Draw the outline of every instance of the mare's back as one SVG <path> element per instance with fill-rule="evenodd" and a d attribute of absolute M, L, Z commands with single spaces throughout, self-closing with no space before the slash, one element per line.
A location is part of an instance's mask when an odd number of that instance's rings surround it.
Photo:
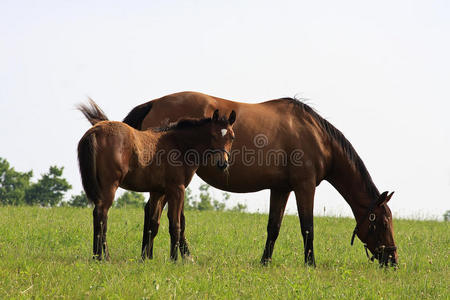
<path fill-rule="evenodd" d="M 250 118 L 261 124 L 258 126 L 263 126 L 268 119 L 277 122 L 289 121 L 285 119 L 291 115 L 286 103 L 276 100 L 268 101 L 254 104 L 232 101 L 200 93 L 196 92 L 181 92 L 173 94 L 151 101 L 152 105 L 150 110 L 144 118 L 142 125 L 142 129 L 161 126 L 163 124 L 169 122 L 175 122 L 183 118 L 203 118 L 211 116 L 215 109 L 219 109 L 220 113 L 227 116 L 233 110 L 237 113 L 236 127 L 240 123 L 251 121 Z"/>

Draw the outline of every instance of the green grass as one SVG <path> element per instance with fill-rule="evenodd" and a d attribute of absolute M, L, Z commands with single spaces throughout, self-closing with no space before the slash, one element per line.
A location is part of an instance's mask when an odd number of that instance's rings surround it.
<path fill-rule="evenodd" d="M 167 218 L 163 216 L 160 231 L 155 241 L 155 259 L 143 263 L 140 259 L 140 251 L 143 220 L 143 211 L 136 209 L 114 209 L 110 210 L 108 239 L 112 262 L 96 262 L 91 259 L 92 229 L 91 209 L 61 208 L 46 209 L 31 207 L 0 207 L 0 298 L 62 297 L 71 298 L 223 298 L 233 299 L 238 298 L 303 298 L 406 299 L 421 298 L 450 299 L 449 251 L 450 247 L 449 222 L 399 220 L 394 223 L 401 266 L 398 270 L 379 268 L 377 264 L 369 263 L 359 240 L 352 248 L 349 240 L 355 223 L 353 219 L 315 217 L 315 249 L 317 268 L 310 268 L 303 265 L 302 245 L 298 218 L 294 216 L 285 216 L 271 266 L 261 267 L 259 261 L 265 243 L 267 215 L 254 214 L 203 212 L 190 212 L 186 213 L 187 225 L 187 236 L 195 262 L 182 262 L 172 263 L 169 259 L 169 239 Z"/>

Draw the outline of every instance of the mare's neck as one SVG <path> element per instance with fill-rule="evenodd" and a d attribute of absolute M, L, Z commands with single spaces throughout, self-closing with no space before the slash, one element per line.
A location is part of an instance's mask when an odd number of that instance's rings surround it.
<path fill-rule="evenodd" d="M 357 222 L 365 216 L 369 207 L 371 207 L 379 195 L 379 193 L 371 178 L 367 171 L 365 172 L 356 166 L 354 162 L 350 161 L 342 151 L 341 149 L 335 149 L 333 154 L 333 166 L 327 179 L 339 193 L 340 193 L 350 206 Z M 362 162 L 361 162 L 363 169 L 366 170 Z"/>

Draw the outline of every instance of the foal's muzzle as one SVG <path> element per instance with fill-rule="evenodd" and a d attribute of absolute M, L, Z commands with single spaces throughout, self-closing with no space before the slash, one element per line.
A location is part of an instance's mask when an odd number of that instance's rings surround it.
<path fill-rule="evenodd" d="M 230 155 L 230 154 L 227 150 L 223 149 L 222 149 L 218 151 L 223 152 L 224 156 L 217 162 L 217 166 L 220 170 L 224 171 L 228 169 L 229 165 L 229 163 L 227 159 L 229 159 Z"/>
<path fill-rule="evenodd" d="M 229 163 L 226 161 L 222 162 L 218 162 L 217 165 L 218 168 L 223 171 L 227 169 L 229 167 Z"/>

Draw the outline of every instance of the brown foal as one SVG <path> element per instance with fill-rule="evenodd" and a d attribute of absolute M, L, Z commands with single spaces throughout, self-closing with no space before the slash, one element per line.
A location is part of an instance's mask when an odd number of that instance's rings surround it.
<path fill-rule="evenodd" d="M 112 204 L 118 187 L 140 192 L 150 192 L 154 195 L 160 195 L 147 203 L 145 210 L 144 232 L 142 250 L 142 258 L 152 257 L 153 241 L 158 231 L 162 209 L 168 203 L 169 230 L 171 239 L 170 257 L 176 261 L 179 248 L 183 258 L 190 253 L 184 235 L 185 223 L 183 211 L 184 193 L 194 174 L 200 165 L 212 165 L 222 172 L 227 169 L 230 151 L 234 137 L 232 126 L 237 114 L 232 110 L 228 118 L 219 118 L 219 110 L 214 111 L 211 118 L 185 119 L 164 127 L 140 131 L 133 128 L 122 122 L 109 121 L 103 112 L 91 99 L 90 106 L 80 104 L 79 108 L 93 126 L 84 134 L 78 145 L 78 158 L 83 187 L 89 199 L 94 203 L 93 218 L 94 231 L 93 246 L 94 258 L 101 260 L 103 253 L 106 260 L 110 260 L 106 239 L 108 211 Z"/>

